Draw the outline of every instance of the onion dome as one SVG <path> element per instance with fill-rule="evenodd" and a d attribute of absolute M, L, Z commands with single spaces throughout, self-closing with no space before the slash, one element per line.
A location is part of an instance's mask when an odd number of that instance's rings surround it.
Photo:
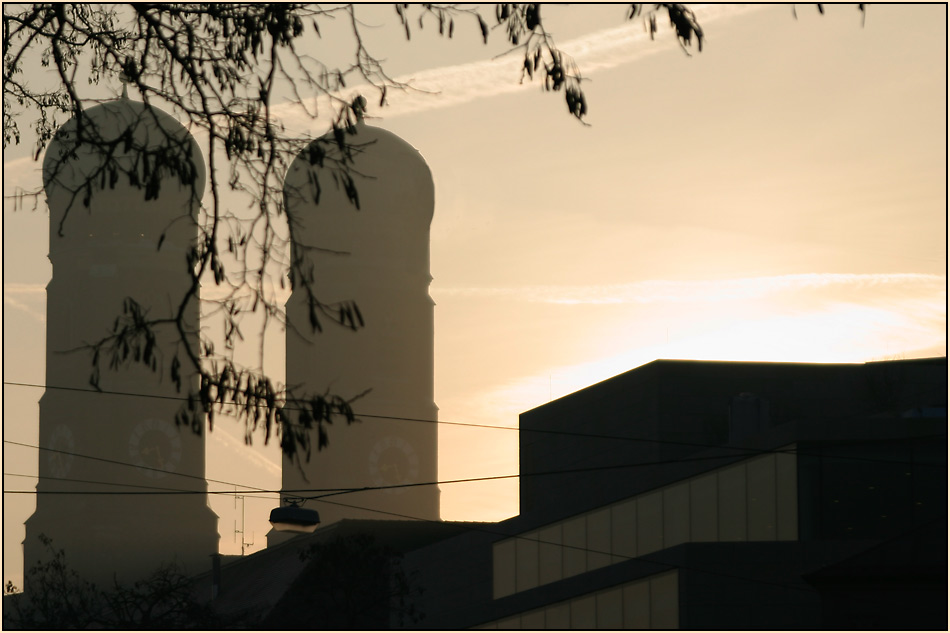
<path fill-rule="evenodd" d="M 175 220 L 184 214 L 194 217 L 203 193 L 206 177 L 202 154 L 194 138 L 174 117 L 154 106 L 122 98 L 92 107 L 73 117 L 60 128 L 47 148 L 43 164 L 43 178 L 50 209 L 51 235 L 98 237 L 130 236 L 156 238 Z"/>

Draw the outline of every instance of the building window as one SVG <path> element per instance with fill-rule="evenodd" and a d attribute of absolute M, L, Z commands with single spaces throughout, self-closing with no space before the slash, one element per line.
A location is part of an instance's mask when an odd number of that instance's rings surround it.
<path fill-rule="evenodd" d="M 637 546 L 637 500 L 633 498 L 612 506 L 611 510 L 612 562 L 620 562 L 636 556 Z"/>
<path fill-rule="evenodd" d="M 724 542 L 735 541 L 745 541 L 747 536 L 746 495 L 746 465 L 744 461 L 736 465 L 725 468 L 718 471 L 719 531 L 719 540 Z"/>
<path fill-rule="evenodd" d="M 576 629 L 673 629 L 679 626 L 679 597 L 678 572 L 670 571 L 587 594 L 475 627 L 479 629 L 555 629 L 559 630 Z"/>
<path fill-rule="evenodd" d="M 539 567 L 540 557 L 539 553 L 538 532 L 537 531 L 523 535 L 516 540 L 516 583 L 517 591 L 523 591 L 538 586 L 539 582 Z"/>
<path fill-rule="evenodd" d="M 539 535 L 539 584 L 545 584 L 559 580 L 563 577 L 563 564 L 562 529 L 560 523 L 540 530 Z"/>
<path fill-rule="evenodd" d="M 570 602 L 563 602 L 547 607 L 543 610 L 544 616 L 544 628 L 549 629 L 570 629 L 570 615 L 571 611 L 570 606 Z"/>
<path fill-rule="evenodd" d="M 688 483 L 671 486 L 663 489 L 663 516 L 662 527 L 664 548 L 670 547 L 690 541 L 690 492 Z"/>
<path fill-rule="evenodd" d="M 604 629 L 619 629 L 623 628 L 623 593 L 621 586 L 606 591 L 598 592 L 596 595 L 597 628 Z"/>
<path fill-rule="evenodd" d="M 622 588 L 624 616 L 624 629 L 650 629 L 650 582 L 637 582 L 627 584 Z"/>
<path fill-rule="evenodd" d="M 643 555 L 663 549 L 663 490 L 653 492 L 637 497 L 637 522 L 638 544 L 637 552 L 638 556 Z"/>
<path fill-rule="evenodd" d="M 689 484 L 690 506 L 690 528 L 691 542 L 713 542 L 718 541 L 718 512 L 717 477 L 713 474 L 699 477 L 692 479 Z"/>
<path fill-rule="evenodd" d="M 798 539 L 798 505 L 797 458 L 792 446 L 715 470 L 496 543 L 494 547 L 494 597 L 498 598 L 687 542 L 785 541 Z"/>
<path fill-rule="evenodd" d="M 586 532 L 586 517 L 582 515 L 568 520 L 563 523 L 563 542 L 564 546 L 563 565 L 563 577 L 568 577 L 586 572 L 587 553 Z"/>
<path fill-rule="evenodd" d="M 793 540 L 798 539 L 798 503 L 797 480 L 797 458 L 794 452 L 780 452 L 775 454 L 776 462 L 776 516 L 777 526 L 776 539 L 780 541 Z"/>
<path fill-rule="evenodd" d="M 657 629 L 674 629 L 678 627 L 678 574 L 674 573 L 659 574 L 650 580 L 650 628 Z"/>
<path fill-rule="evenodd" d="M 777 537 L 776 496 L 776 462 L 775 455 L 767 455 L 748 461 L 747 468 L 748 541 L 774 541 Z"/>
<path fill-rule="evenodd" d="M 536 630 L 545 628 L 545 612 L 542 610 L 536 610 L 518 617 L 518 628 L 525 629 Z"/>
<path fill-rule="evenodd" d="M 587 567 L 588 571 L 612 564 L 611 549 L 611 509 L 609 507 L 593 512 L 586 515 L 587 549 Z"/>
<path fill-rule="evenodd" d="M 571 619 L 571 629 L 576 629 L 589 630 L 597 628 L 597 609 L 596 594 L 589 594 L 587 595 L 570 601 Z"/>
<path fill-rule="evenodd" d="M 515 579 L 516 575 L 515 555 L 516 551 L 516 540 L 510 539 L 495 543 L 493 549 L 493 593 L 495 598 L 516 593 Z"/>

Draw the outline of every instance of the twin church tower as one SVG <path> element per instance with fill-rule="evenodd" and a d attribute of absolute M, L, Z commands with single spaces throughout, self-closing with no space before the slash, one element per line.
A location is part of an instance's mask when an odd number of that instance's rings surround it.
<path fill-rule="evenodd" d="M 190 134 L 169 114 L 123 97 L 86 110 L 81 123 L 75 117 L 61 128 L 47 150 L 42 171 L 50 210 L 50 257 L 53 273 L 47 289 L 46 390 L 40 402 L 39 467 L 35 513 L 26 521 L 25 568 L 50 556 L 39 535 L 51 538 L 54 548 L 66 551 L 68 564 L 97 582 L 132 581 L 169 562 L 190 573 L 205 571 L 218 548 L 217 518 L 207 503 L 205 435 L 174 424 L 184 393 L 197 387 L 197 375 L 184 376 L 181 393 L 169 378 L 170 363 L 183 354 L 177 329 L 160 330 L 151 353 L 157 371 L 141 365 L 100 373 L 99 392 L 90 390 L 90 354 L 76 349 L 103 339 L 131 297 L 152 318 L 173 318 L 192 280 L 186 269 L 188 253 L 198 239 L 197 218 L 206 177 L 200 148 Z M 433 393 L 433 303 L 429 295 L 429 228 L 435 206 L 431 172 L 418 151 L 391 133 L 359 123 L 354 170 L 369 177 L 357 179 L 359 209 L 323 174 L 319 205 L 312 194 L 313 170 L 306 149 L 292 164 L 285 178 L 284 197 L 299 243 L 333 250 L 309 249 L 302 255 L 313 263 L 315 294 L 324 302 L 355 300 L 366 323 L 359 331 L 333 327 L 311 335 L 307 298 L 298 287 L 287 302 L 286 383 L 309 393 L 331 392 L 346 397 L 370 390 L 353 404 L 359 423 L 329 426 L 329 447 L 300 465 L 284 458 L 282 488 L 292 497 L 313 496 L 301 491 L 370 489 L 308 502 L 326 524 L 345 518 L 439 520 L 439 492 L 436 485 L 399 486 L 437 481 L 437 413 Z M 146 174 L 170 159 L 188 162 L 160 180 L 152 196 L 128 181 L 128 173 Z M 185 307 L 186 330 L 196 350 L 201 308 L 195 300 Z M 118 179 L 104 186 L 113 176 L 111 166 L 120 167 Z M 287 538 L 272 531 L 269 545 Z M 102 366 L 108 366 L 108 348 L 102 349 Z"/>

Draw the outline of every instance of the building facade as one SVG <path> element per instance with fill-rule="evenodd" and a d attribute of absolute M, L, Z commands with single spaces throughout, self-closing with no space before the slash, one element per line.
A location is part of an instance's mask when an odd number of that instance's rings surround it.
<path fill-rule="evenodd" d="M 368 487 L 376 489 L 306 504 L 320 513 L 322 525 L 344 518 L 387 519 L 439 519 L 439 491 L 437 485 L 438 411 L 434 401 L 434 304 L 429 294 L 429 230 L 434 208 L 434 188 L 431 174 L 420 152 L 394 134 L 359 122 L 344 153 L 332 139 L 317 139 L 296 158 L 285 179 L 285 202 L 293 234 L 292 259 L 299 262 L 287 307 L 286 382 L 299 394 L 335 394 L 350 399 L 359 421 L 344 428 L 341 421 L 325 428 L 331 450 L 317 452 L 318 434 L 312 433 L 313 452 L 309 460 L 283 458 L 282 489 L 286 496 L 313 496 L 332 491 Z M 343 325 L 337 323 L 341 309 L 350 309 L 350 321 Z M 269 545 L 287 537 L 271 531 Z M 310 285 L 301 282 L 301 274 L 309 277 Z M 342 160 L 347 162 L 347 171 L 339 169 Z M 322 325 L 314 332 L 314 318 Z"/>
<path fill-rule="evenodd" d="M 90 345 L 125 327 L 133 327 L 137 316 L 173 317 L 191 284 L 186 258 L 197 239 L 196 215 L 204 184 L 203 160 L 196 142 L 180 124 L 159 109 L 123 98 L 90 108 L 82 116 L 82 127 L 74 117 L 61 128 L 46 152 L 43 166 L 44 184 L 50 208 L 50 258 L 53 273 L 47 289 L 46 390 L 40 402 L 39 443 L 39 477 L 36 510 L 26 523 L 25 560 L 26 569 L 50 556 L 41 535 L 66 552 L 68 564 L 88 579 L 110 586 L 114 578 L 127 583 L 150 573 L 162 564 L 175 563 L 187 572 L 201 571 L 218 548 L 217 518 L 206 502 L 205 436 L 176 425 L 176 416 L 189 389 L 197 390 L 196 376 L 181 353 L 174 325 L 155 328 L 153 341 L 143 335 L 128 349 L 104 347 L 99 352 L 98 372 Z M 199 314 L 197 299 L 185 306 L 185 327 L 196 350 Z M 180 362 L 181 390 L 170 377 L 172 364 Z M 179 490 L 187 494 L 164 495 L 144 494 L 159 489 Z M 92 375 L 98 376 L 98 392 L 89 387 Z M 114 353 L 121 369 L 108 370 Z M 142 362 L 124 363 L 137 353 Z"/>
<path fill-rule="evenodd" d="M 946 545 L 932 536 L 946 531 L 946 358 L 847 365 L 656 361 L 521 415 L 521 515 L 407 554 L 405 562 L 427 590 L 419 601 L 426 628 L 698 628 L 702 629 L 825 628 L 866 607 L 880 623 L 938 629 L 946 624 Z M 858 581 L 873 550 L 877 584 L 870 588 Z"/>

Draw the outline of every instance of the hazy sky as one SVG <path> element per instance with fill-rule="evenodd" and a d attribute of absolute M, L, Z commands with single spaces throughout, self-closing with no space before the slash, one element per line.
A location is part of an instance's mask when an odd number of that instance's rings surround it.
<path fill-rule="evenodd" d="M 519 86 L 519 57 L 491 58 L 505 50 L 501 32 L 485 48 L 474 24 L 458 23 L 453 41 L 439 40 L 432 26 L 406 43 L 391 7 L 363 7 L 366 22 L 388 26 L 370 31 L 369 49 L 388 61 L 390 73 L 441 94 L 389 95 L 390 109 L 371 109 L 372 123 L 394 131 L 420 150 L 432 169 L 437 192 L 431 247 L 436 323 L 436 398 L 442 422 L 516 427 L 519 413 L 657 358 L 845 362 L 946 355 L 946 6 L 872 5 L 864 26 L 856 6 L 828 6 L 823 17 L 810 5 L 799 5 L 797 21 L 788 6 L 714 6 L 697 10 L 708 37 L 703 53 L 687 57 L 667 33 L 651 43 L 640 22 L 624 22 L 624 6 L 545 7 L 546 26 L 585 72 L 590 128 L 569 118 L 561 95 L 545 94 L 536 83 Z M 48 230 L 46 211 L 15 210 L 4 201 L 4 381 L 43 384 Z M 440 425 L 440 480 L 517 474 L 516 431 Z M 218 424 L 209 441 L 209 478 L 267 489 L 280 488 L 278 447 L 246 448 L 235 425 Z M 517 479 L 442 486 L 443 518 L 498 520 L 518 513 Z M 4 440 L 36 445 L 39 389 L 4 385 Z M 31 496 L 4 494 L 4 580 L 20 578 L 22 523 L 33 509 Z M 37 451 L 8 444 L 4 445 L 4 490 L 32 490 L 36 471 Z M 40 181 L 27 143 L 4 152 L 4 191 Z M 231 535 L 242 509 L 232 496 L 213 499 L 226 554 L 240 550 Z M 246 499 L 246 533 L 262 548 L 272 499 Z M 276 374 L 283 374 L 282 334 L 275 331 L 267 359 Z M 332 54 L 346 44 L 328 34 L 315 54 Z M 323 123 L 305 124 L 287 110 L 287 125 L 320 133 Z"/>

